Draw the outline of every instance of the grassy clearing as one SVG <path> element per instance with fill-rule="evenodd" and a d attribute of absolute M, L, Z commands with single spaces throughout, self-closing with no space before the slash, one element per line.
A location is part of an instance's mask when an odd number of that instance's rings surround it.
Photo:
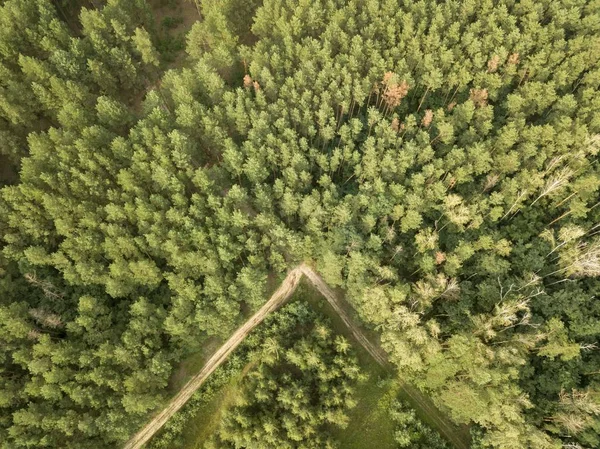
<path fill-rule="evenodd" d="M 394 441 L 394 424 L 389 417 L 390 405 L 395 398 L 401 397 L 414 407 L 418 417 L 433 428 L 437 428 L 440 424 L 432 414 L 442 414 L 430 404 L 422 404 L 408 393 L 401 380 L 396 378 L 392 371 L 379 365 L 364 348 L 355 342 L 353 336 L 344 323 L 319 292 L 312 288 L 306 281 L 302 281 L 291 300 L 305 300 L 313 308 L 329 318 L 332 327 L 336 333 L 344 336 L 352 343 L 362 369 L 368 375 L 368 379 L 357 386 L 356 391 L 357 406 L 349 412 L 349 422 L 346 429 L 333 428 L 329 430 L 343 449 L 372 449 L 375 443 L 378 449 L 393 449 L 397 446 Z M 215 432 L 225 410 L 234 403 L 236 396 L 240 394 L 239 385 L 244 376 L 253 367 L 251 362 L 245 368 L 220 390 L 209 403 L 201 408 L 192 419 L 188 420 L 184 434 L 184 444 L 170 449 L 201 449 L 204 441 Z M 187 359 L 182 365 L 174 377 L 178 377 L 171 385 L 183 384 L 186 377 L 198 371 L 219 343 L 215 340 L 210 347 L 205 347 L 203 351 Z M 461 434 L 467 429 L 452 429 L 462 438 L 468 438 Z"/>
<path fill-rule="evenodd" d="M 183 436 L 183 445 L 172 446 L 171 449 L 202 449 L 204 443 L 217 429 L 224 411 L 229 407 L 234 404 L 237 397 L 241 395 L 240 384 L 245 375 L 255 366 L 256 361 L 250 361 L 239 374 L 233 377 L 207 405 L 199 409 L 195 416 L 188 421 Z"/>
<path fill-rule="evenodd" d="M 364 348 L 355 342 L 354 338 L 344 323 L 319 292 L 303 281 L 294 296 L 308 301 L 311 306 L 329 318 L 332 326 L 336 333 L 344 336 L 353 344 L 353 348 L 358 356 L 361 369 L 368 375 L 368 379 L 357 386 L 356 393 L 357 406 L 349 412 L 349 423 L 346 429 L 332 428 L 331 433 L 340 444 L 340 448 L 347 449 L 395 449 L 396 445 L 393 438 L 394 425 L 389 417 L 388 410 L 391 403 L 398 393 L 400 385 L 390 374 L 374 360 Z"/>
<path fill-rule="evenodd" d="M 202 345 L 202 349 L 199 351 L 191 354 L 180 363 L 169 379 L 168 389 L 170 393 L 174 394 L 178 392 L 194 375 L 200 371 L 207 361 L 213 354 L 223 343 L 223 341 L 217 338 L 208 338 Z"/>
<path fill-rule="evenodd" d="M 393 424 L 389 419 L 386 411 L 391 400 L 396 394 L 397 386 L 386 371 L 377 364 L 361 346 L 354 345 L 361 367 L 368 376 L 367 380 L 359 384 L 356 391 L 357 406 L 349 412 L 349 426 L 345 429 L 332 428 L 331 432 L 340 443 L 340 447 L 346 449 L 371 449 L 375 440 L 379 449 L 394 449 Z M 236 397 L 240 394 L 240 385 L 243 378 L 252 368 L 256 362 L 249 362 L 244 369 L 219 391 L 209 403 L 201 408 L 192 419 L 188 420 L 183 436 L 183 444 L 170 449 L 201 449 L 203 442 L 216 431 L 224 411 L 234 403 Z M 306 300 L 321 313 L 328 317 L 335 332 L 343 335 L 352 342 L 352 337 L 343 323 L 318 292 L 314 291 L 310 286 L 302 284 L 290 300 Z M 173 387 L 184 382 L 184 375 L 178 373 L 185 372 L 190 375 L 199 370 L 212 351 L 206 348 L 202 353 L 195 354 L 182 363 L 176 374 L 178 380 L 172 380 Z"/>
<path fill-rule="evenodd" d="M 369 379 L 359 385 L 356 391 L 357 406 L 349 412 L 349 425 L 344 429 L 334 428 L 331 432 L 335 438 L 340 444 L 340 448 L 347 449 L 371 449 L 375 447 L 379 449 L 396 449 L 394 438 L 394 424 L 389 417 L 389 407 L 399 388 L 398 383 L 393 379 L 385 379 L 386 373 L 373 364 L 369 366 L 360 366 L 369 375 Z"/>

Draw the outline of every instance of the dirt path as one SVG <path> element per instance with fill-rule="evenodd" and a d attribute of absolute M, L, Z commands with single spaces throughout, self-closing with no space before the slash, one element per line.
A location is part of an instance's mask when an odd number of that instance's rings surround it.
<path fill-rule="evenodd" d="M 235 332 L 215 353 L 207 362 L 198 374 L 191 379 L 160 413 L 159 413 L 141 430 L 128 441 L 123 449 L 139 449 L 182 407 L 206 380 L 227 358 L 253 329 L 262 322 L 267 315 L 276 309 L 287 300 L 295 290 L 302 276 L 301 270 L 297 268 L 290 272 L 280 286 L 263 307 L 239 328 Z"/>
<path fill-rule="evenodd" d="M 318 274 L 309 267 L 303 264 L 298 267 L 318 291 L 323 295 L 351 332 L 359 344 L 376 360 L 378 364 L 387 369 L 391 368 L 387 355 L 383 349 L 369 340 L 363 332 L 349 315 L 343 306 L 343 302 Z M 436 423 L 438 429 L 457 449 L 469 449 L 468 435 L 465 435 L 439 411 L 430 398 L 425 395 L 419 390 L 411 385 L 402 382 L 402 389 L 411 399 L 414 404 L 418 405 L 429 418 Z"/>
<path fill-rule="evenodd" d="M 293 293 L 297 287 L 303 275 L 307 277 L 316 289 L 323 295 L 351 332 L 358 343 L 383 367 L 387 369 L 392 369 L 386 354 L 380 346 L 370 341 L 346 310 L 343 302 L 315 271 L 305 264 L 301 264 L 291 271 L 265 305 L 238 329 L 213 355 L 206 363 L 199 373 L 188 382 L 163 410 L 159 413 L 139 432 L 125 445 L 123 449 L 140 449 L 189 399 L 206 380 L 215 369 L 223 363 L 231 353 L 257 325 L 261 323 L 267 315 L 283 304 Z M 468 435 L 464 434 L 437 409 L 431 400 L 420 391 L 411 385 L 403 384 L 402 389 L 411 399 L 436 425 L 439 431 L 458 449 L 469 449 Z"/>
<path fill-rule="evenodd" d="M 387 360 L 387 356 L 383 350 L 371 342 L 354 322 L 342 305 L 340 300 L 333 291 L 316 272 L 306 265 L 302 264 L 298 268 L 310 281 L 313 285 L 327 300 L 349 329 L 355 338 L 376 361 L 382 366 L 387 368 L 390 366 Z"/>

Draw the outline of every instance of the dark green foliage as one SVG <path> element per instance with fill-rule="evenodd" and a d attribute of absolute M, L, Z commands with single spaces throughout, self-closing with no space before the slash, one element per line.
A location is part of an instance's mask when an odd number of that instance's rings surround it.
<path fill-rule="evenodd" d="M 152 73 L 149 67 L 155 64 L 139 51 L 138 40 L 132 38 L 145 29 L 154 30 L 153 18 L 144 0 L 129 1 L 111 0 L 104 6 L 98 9 L 82 7 L 44 0 L 27 1 L 7 0 L 0 8 L 0 69 L 2 76 L 0 87 L 0 129 L 3 136 L 0 154 L 16 165 L 27 152 L 27 134 L 54 126 L 77 130 L 91 122 L 90 112 L 100 94 L 129 100 L 142 88 Z M 146 47 L 151 51 L 152 43 L 148 36 Z M 79 19 L 75 21 L 74 10 L 78 11 Z"/>
<path fill-rule="evenodd" d="M 390 411 L 391 417 L 396 425 L 395 439 L 398 444 L 398 448 L 425 449 L 450 449 L 450 445 L 442 439 L 442 438 L 437 432 L 426 425 L 416 416 L 415 411 L 409 408 L 406 404 L 398 400 L 394 402 Z"/>
<path fill-rule="evenodd" d="M 175 28 L 181 24 L 182 22 L 183 24 L 183 18 L 179 17 L 175 17 L 167 16 L 161 22 L 161 26 L 168 29 Z"/>
<path fill-rule="evenodd" d="M 298 336 L 298 330 L 267 338 L 262 344 L 256 358 L 259 364 L 247 375 L 242 384 L 243 397 L 238 398 L 237 404 L 226 412 L 215 439 L 206 444 L 205 448 L 245 448 L 249 447 L 274 448 L 334 448 L 336 443 L 324 432 L 327 425 L 346 427 L 348 418 L 344 411 L 354 406 L 352 383 L 361 378 L 360 369 L 347 341 L 342 336 L 335 336 L 324 320 L 307 309 L 301 310 L 305 322 L 311 326 L 302 328 Z"/>

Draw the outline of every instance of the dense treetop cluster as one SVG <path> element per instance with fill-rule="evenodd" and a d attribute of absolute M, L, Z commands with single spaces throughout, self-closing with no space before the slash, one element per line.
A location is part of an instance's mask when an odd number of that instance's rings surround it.
<path fill-rule="evenodd" d="M 355 407 L 354 390 L 355 384 L 364 377 L 350 344 L 344 337 L 335 334 L 324 318 L 309 309 L 305 302 L 286 307 L 278 318 L 276 332 L 269 331 L 249 366 L 257 365 L 243 380 L 243 392 L 225 416 L 215 436 L 203 445 L 205 449 L 254 447 L 268 449 L 331 449 L 338 447 L 335 441 L 327 432 L 327 426 L 346 427 L 348 423 L 347 410 Z"/>
<path fill-rule="evenodd" d="M 0 448 L 113 448 L 124 442 L 166 398 L 166 386 L 174 366 L 211 336 L 226 336 L 267 297 L 267 279 L 302 261 L 313 263 L 330 285 L 342 287 L 365 324 L 380 333 L 382 345 L 403 377 L 428 393 L 455 422 L 472 426 L 478 447 L 507 449 L 592 448 L 600 446 L 600 219 L 598 154 L 600 147 L 600 4 L 597 0 L 418 0 L 201 0 L 202 17 L 187 34 L 187 63 L 170 70 L 158 49 L 158 26 L 145 0 L 77 2 L 38 0 L 0 0 L 0 105 L 0 232 L 2 249 L 0 293 Z M 263 394 L 274 395 L 283 384 L 297 388 L 266 364 L 251 377 L 252 388 L 276 378 Z M 337 349 L 324 342 L 313 345 L 327 361 Z M 232 420 L 218 437 L 227 442 L 238 424 Z M 284 341 L 285 358 L 302 350 Z"/>

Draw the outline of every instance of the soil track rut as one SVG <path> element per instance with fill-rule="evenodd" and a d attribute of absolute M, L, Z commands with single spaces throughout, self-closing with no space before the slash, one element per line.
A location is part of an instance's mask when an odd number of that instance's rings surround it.
<path fill-rule="evenodd" d="M 262 322 L 267 315 L 282 305 L 295 291 L 303 275 L 307 277 L 312 284 L 326 299 L 348 328 L 358 343 L 382 366 L 388 369 L 392 368 L 386 354 L 380 346 L 370 341 L 346 310 L 343 302 L 315 271 L 307 265 L 302 264 L 290 271 L 271 298 L 225 342 L 213 355 L 204 366 L 177 394 L 162 411 L 155 416 L 135 435 L 127 442 L 123 449 L 139 449 L 154 436 L 157 431 L 180 409 L 206 380 L 227 358 L 253 329 Z M 439 431 L 458 449 L 469 449 L 468 435 L 465 435 L 438 410 L 430 399 L 412 385 L 402 384 L 403 390 L 411 398 L 414 405 L 419 407 L 436 425 Z"/>

